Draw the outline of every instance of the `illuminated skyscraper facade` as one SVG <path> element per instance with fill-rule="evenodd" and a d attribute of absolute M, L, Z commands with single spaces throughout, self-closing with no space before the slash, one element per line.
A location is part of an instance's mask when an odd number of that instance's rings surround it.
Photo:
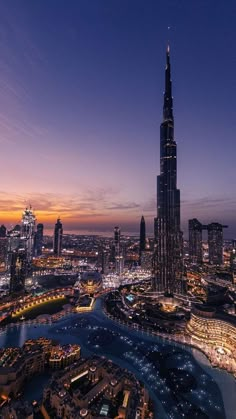
<path fill-rule="evenodd" d="M 202 234 L 203 230 L 207 230 L 208 234 L 209 263 L 213 265 L 219 265 L 223 264 L 223 229 L 227 227 L 227 226 L 214 222 L 207 225 L 204 225 L 195 218 L 190 220 L 189 221 L 189 254 L 191 262 L 201 264 L 203 260 L 202 245 Z"/>
<path fill-rule="evenodd" d="M 60 256 L 61 254 L 62 246 L 63 228 L 60 218 L 58 218 L 56 223 L 55 225 L 54 232 L 53 249 L 54 253 L 56 256 Z"/>
<path fill-rule="evenodd" d="M 208 236 L 209 258 L 209 263 L 213 265 L 219 265 L 223 264 L 223 228 L 225 228 L 228 226 L 224 226 L 218 223 L 210 223 L 212 224 L 208 224 L 207 228 L 208 232 Z"/>
<path fill-rule="evenodd" d="M 108 248 L 102 248 L 101 253 L 101 266 L 102 268 L 101 273 L 107 275 L 109 272 L 109 264 L 110 252 Z"/>
<path fill-rule="evenodd" d="M 206 228 L 206 227 L 201 224 L 196 218 L 189 220 L 189 255 L 191 262 L 199 264 L 203 263 L 202 262 L 203 255 L 202 250 L 202 230 Z"/>
<path fill-rule="evenodd" d="M 0 266 L 4 266 L 5 268 L 7 261 L 7 255 L 8 243 L 8 239 L 9 238 L 5 237 L 6 238 L 0 237 Z"/>
<path fill-rule="evenodd" d="M 114 229 L 114 241 L 115 259 L 115 272 L 119 275 L 123 272 L 124 264 L 124 260 L 122 248 L 121 249 L 120 236 L 121 234 L 120 229 L 117 225 Z"/>
<path fill-rule="evenodd" d="M 157 217 L 155 220 L 155 244 L 153 283 L 153 290 L 169 294 L 180 293 L 182 290 L 181 282 L 182 274 L 182 233 L 180 229 L 180 192 L 177 188 L 177 166 L 176 143 L 174 139 L 174 129 L 173 106 L 170 58 L 170 52 L 168 46 L 166 54 L 165 83 L 163 114 L 163 121 L 160 128 L 160 174 L 157 178 Z"/>
<path fill-rule="evenodd" d="M 230 268 L 231 272 L 236 273 L 236 240 L 233 240 L 232 243 L 232 248 L 230 256 Z"/>
<path fill-rule="evenodd" d="M 144 216 L 141 217 L 140 228 L 140 236 L 139 253 L 139 259 L 141 265 L 141 256 L 143 251 L 145 251 L 146 245 L 146 228 Z"/>
<path fill-rule="evenodd" d="M 28 265 L 26 252 L 24 249 L 18 250 L 20 249 L 12 251 L 11 253 L 10 274 L 10 294 L 13 295 L 23 294 L 25 289 L 25 280 L 27 275 L 28 269 Z"/>
<path fill-rule="evenodd" d="M 42 255 L 43 237 L 43 231 L 44 227 L 42 223 L 38 223 L 40 224 L 37 224 L 37 229 L 35 235 L 34 250 L 35 248 L 34 254 L 35 252 L 35 256 L 39 256 Z"/>
<path fill-rule="evenodd" d="M 35 231 L 36 218 L 33 212 L 31 206 L 29 209 L 27 208 L 23 211 L 21 223 L 21 229 L 20 233 L 21 247 L 25 249 L 27 262 L 31 263 L 34 251 L 34 247 Z"/>

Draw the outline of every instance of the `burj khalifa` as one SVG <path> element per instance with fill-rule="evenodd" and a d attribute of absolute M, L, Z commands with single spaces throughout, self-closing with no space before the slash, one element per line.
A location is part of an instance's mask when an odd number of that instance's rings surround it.
<path fill-rule="evenodd" d="M 166 53 L 165 86 L 163 112 L 163 120 L 160 127 L 160 174 L 157 178 L 157 216 L 155 219 L 155 244 L 153 271 L 153 290 L 162 293 L 170 295 L 182 293 L 182 233 L 180 227 L 180 191 L 177 187 L 177 149 L 174 137 L 174 128 L 173 105 L 170 57 L 170 50 L 168 45 Z"/>

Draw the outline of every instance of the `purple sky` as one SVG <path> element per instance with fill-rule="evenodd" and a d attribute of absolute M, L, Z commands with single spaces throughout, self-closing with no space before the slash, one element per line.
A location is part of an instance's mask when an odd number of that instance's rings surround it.
<path fill-rule="evenodd" d="M 170 41 L 174 101 L 175 135 L 178 146 L 178 186 L 181 191 L 182 226 L 185 232 L 187 219 L 195 217 L 204 223 L 216 221 L 230 225 L 224 236 L 236 237 L 236 190 L 235 186 L 236 78 L 236 4 L 234 0 L 221 1 L 149 0 L 40 0 L 3 0 L 0 4 L 0 133 L 1 155 L 0 220 L 8 225 L 18 222 L 25 205 L 30 202 L 34 208 L 39 222 L 44 222 L 47 228 L 53 226 L 58 215 L 62 220 L 65 231 L 78 230 L 104 231 L 113 229 L 113 225 L 120 225 L 123 231 L 138 231 L 141 214 L 145 217 L 149 233 L 153 233 L 153 219 L 156 214 L 156 176 L 159 172 L 159 126 L 161 122 L 164 84 L 165 52 L 168 37 Z"/>

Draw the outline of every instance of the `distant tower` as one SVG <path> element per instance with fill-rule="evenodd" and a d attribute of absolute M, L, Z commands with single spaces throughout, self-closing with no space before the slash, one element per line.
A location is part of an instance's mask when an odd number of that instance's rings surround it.
<path fill-rule="evenodd" d="M 191 262 L 199 264 L 201 264 L 203 255 L 202 252 L 202 231 L 204 227 L 196 218 L 189 220 L 189 254 Z"/>
<path fill-rule="evenodd" d="M 56 224 L 55 223 L 54 234 L 54 239 L 53 246 L 54 254 L 58 256 L 62 255 L 61 254 L 62 245 L 63 227 L 60 218 L 58 218 Z"/>
<path fill-rule="evenodd" d="M 114 229 L 114 239 L 115 257 L 115 272 L 119 275 L 123 272 L 124 264 L 123 252 L 122 251 L 120 241 L 120 229 L 117 225 Z"/>
<path fill-rule="evenodd" d="M 114 243 L 117 248 L 121 247 L 120 246 L 120 229 L 117 225 L 114 229 Z"/>
<path fill-rule="evenodd" d="M 107 275 L 109 272 L 109 264 L 110 252 L 108 248 L 103 248 L 101 251 L 101 265 L 102 269 L 101 273 Z"/>
<path fill-rule="evenodd" d="M 176 143 L 174 137 L 174 127 L 173 106 L 170 55 L 169 45 L 166 52 L 165 85 L 163 112 L 163 119 L 160 128 L 160 174 L 157 178 L 157 216 L 155 219 L 155 245 L 153 273 L 153 290 L 163 293 L 172 294 L 182 292 L 182 272 L 183 268 L 182 251 L 182 233 L 180 229 L 180 191 L 177 187 L 177 162 Z"/>
<path fill-rule="evenodd" d="M 218 223 L 212 223 L 207 226 L 208 234 L 209 259 L 209 263 L 215 265 L 222 265 L 223 263 L 223 228 L 227 228 L 227 226 L 222 225 Z"/>
<path fill-rule="evenodd" d="M 10 294 L 13 295 L 20 294 L 24 293 L 25 285 L 25 281 L 27 273 L 27 264 L 28 266 L 25 248 L 20 250 L 15 250 L 11 252 L 10 273 Z"/>
<path fill-rule="evenodd" d="M 146 246 L 146 229 L 144 216 L 141 217 L 140 228 L 140 237 L 139 254 L 139 260 L 141 264 L 141 255 L 144 250 L 145 252 Z"/>
<path fill-rule="evenodd" d="M 3 264 L 6 268 L 7 262 L 7 256 L 8 242 L 8 238 L 6 237 L 0 237 L 0 265 Z"/>
<path fill-rule="evenodd" d="M 8 252 L 10 252 L 17 249 L 19 247 L 20 243 L 20 237 L 21 227 L 20 225 L 16 225 L 12 230 L 8 230 L 7 234 L 8 242 Z"/>
<path fill-rule="evenodd" d="M 3 225 L 1 225 L 0 228 L 0 238 L 5 238 L 6 236 L 6 227 Z"/>
<path fill-rule="evenodd" d="M 0 264 L 4 264 L 6 267 L 7 258 L 7 254 L 8 240 L 6 236 L 6 227 L 3 225 L 1 225 L 0 230 Z"/>
<path fill-rule="evenodd" d="M 7 231 L 7 249 L 6 266 L 7 270 L 10 274 L 11 271 L 12 259 L 12 253 L 17 251 L 19 249 L 21 240 L 20 238 L 21 226 L 17 224 L 15 227 L 10 230 Z"/>
<path fill-rule="evenodd" d="M 25 249 L 27 262 L 31 263 L 33 255 L 34 247 L 35 228 L 36 218 L 30 206 L 30 209 L 26 208 L 23 212 L 22 216 L 21 225 L 20 237 L 22 246 Z"/>
<path fill-rule="evenodd" d="M 230 268 L 231 272 L 235 273 L 236 271 L 236 240 L 233 240 L 232 243 L 232 249 L 230 255 Z"/>
<path fill-rule="evenodd" d="M 41 223 L 40 223 L 37 225 L 37 229 L 35 235 L 35 241 L 34 245 L 35 251 L 35 256 L 38 256 L 42 255 L 43 236 L 43 234 L 44 225 Z"/>

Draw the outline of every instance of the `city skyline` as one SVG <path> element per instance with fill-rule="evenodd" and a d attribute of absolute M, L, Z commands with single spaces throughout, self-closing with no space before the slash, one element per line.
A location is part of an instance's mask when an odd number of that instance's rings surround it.
<path fill-rule="evenodd" d="M 143 1 L 111 3 L 102 0 L 98 6 L 95 2 L 71 2 L 66 11 L 63 2 L 51 2 L 47 6 L 23 1 L 20 8 L 14 0 L 9 7 L 7 2 L 0 4 L 1 16 L 0 118 L 2 161 L 2 185 L 0 189 L 0 223 L 9 226 L 18 223 L 25 207 L 31 203 L 39 222 L 45 224 L 45 230 L 52 230 L 58 216 L 62 219 L 65 232 L 89 230 L 93 232 L 112 231 L 115 225 L 119 225 L 123 232 L 138 232 L 140 216 L 144 214 L 148 234 L 152 234 L 156 205 L 156 178 L 159 156 L 159 125 L 162 105 L 163 69 L 167 39 L 170 40 L 173 69 L 175 108 L 175 129 L 178 147 L 178 185 L 181 190 L 182 228 L 187 238 L 187 220 L 196 217 L 204 223 L 217 222 L 230 225 L 224 237 L 234 237 L 236 233 L 235 210 L 236 198 L 233 186 L 234 168 L 235 94 L 234 78 L 236 62 L 231 46 L 235 35 L 234 19 L 235 6 L 231 0 L 226 8 L 220 4 L 200 2 L 189 6 L 170 1 L 157 4 L 153 1 L 143 7 Z"/>

